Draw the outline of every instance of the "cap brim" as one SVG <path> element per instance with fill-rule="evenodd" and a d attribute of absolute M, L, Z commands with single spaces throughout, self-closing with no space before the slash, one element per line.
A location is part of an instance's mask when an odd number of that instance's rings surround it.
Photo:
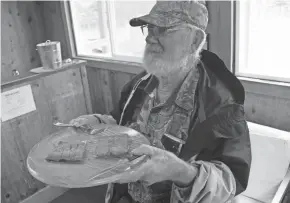
<path fill-rule="evenodd" d="M 129 23 L 132 27 L 136 27 L 141 26 L 147 24 L 148 24 L 145 20 L 141 19 L 145 17 L 146 16 L 141 16 L 143 17 L 134 18 L 129 21 Z"/>
<path fill-rule="evenodd" d="M 129 22 L 132 27 L 142 26 L 143 25 L 150 24 L 161 27 L 169 27 L 180 22 L 180 19 L 169 19 L 168 17 L 156 15 L 149 14 L 140 17 L 131 19 L 130 22 Z"/>
<path fill-rule="evenodd" d="M 143 16 L 136 18 L 131 19 L 130 22 L 129 22 L 132 27 L 136 27 L 148 24 L 151 24 L 156 25 L 156 22 L 158 22 L 158 19 L 148 14 L 148 15 Z"/>

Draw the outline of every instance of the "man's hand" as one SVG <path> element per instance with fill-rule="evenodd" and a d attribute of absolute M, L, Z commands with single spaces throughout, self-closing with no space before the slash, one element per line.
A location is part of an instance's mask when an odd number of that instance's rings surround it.
<path fill-rule="evenodd" d="M 164 150 L 147 145 L 142 145 L 131 152 L 135 155 L 147 155 L 151 158 L 139 167 L 130 172 L 126 173 L 117 183 L 124 183 L 135 182 L 139 180 L 144 182 L 149 185 L 166 180 L 170 180 L 181 186 L 185 186 L 190 184 L 196 175 L 197 169 L 180 159 L 172 153 Z"/>
<path fill-rule="evenodd" d="M 102 123 L 107 124 L 116 124 L 116 122 L 114 118 L 112 116 L 108 115 L 95 114 L 93 115 L 84 115 L 77 117 L 77 118 L 70 121 L 70 124 L 72 124 L 77 127 L 82 126 L 88 125 L 90 126 L 94 126 L 94 125 Z"/>

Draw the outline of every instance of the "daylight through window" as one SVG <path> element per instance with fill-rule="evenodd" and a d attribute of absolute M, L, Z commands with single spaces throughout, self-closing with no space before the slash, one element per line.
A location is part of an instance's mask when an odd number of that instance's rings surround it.
<path fill-rule="evenodd" d="M 71 1 L 69 2 L 75 41 L 76 51 L 78 56 L 110 58 L 128 61 L 140 61 L 145 47 L 145 38 L 140 29 L 129 26 L 129 20 L 132 18 L 148 14 L 151 9 L 156 2 L 152 0 L 150 1 L 103 1 L 87 0 L 85 1 Z"/>
<path fill-rule="evenodd" d="M 290 65 L 289 61 L 290 33 L 290 0 L 260 0 L 258 1 L 238 1 L 236 9 L 237 13 L 236 18 L 237 25 L 236 36 L 236 74 L 242 76 L 282 81 L 290 81 Z"/>

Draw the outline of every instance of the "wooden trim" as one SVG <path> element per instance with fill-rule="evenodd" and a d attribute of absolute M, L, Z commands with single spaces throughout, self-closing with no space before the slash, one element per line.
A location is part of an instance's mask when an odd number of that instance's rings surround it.
<path fill-rule="evenodd" d="M 15 80 L 11 81 L 1 84 L 1 86 L 2 92 L 12 88 L 13 87 L 14 87 L 21 84 L 25 84 L 33 80 L 51 75 L 56 73 L 65 71 L 68 69 L 74 69 L 80 67 L 80 65 L 84 65 L 86 62 L 83 60 L 77 60 L 73 63 L 64 65 L 62 68 L 54 70 L 55 71 L 40 73 L 41 74 L 28 73 L 27 77 L 20 76 L 23 78 L 16 78 Z"/>
<path fill-rule="evenodd" d="M 108 26 L 110 43 L 111 49 L 111 53 L 114 58 L 115 55 L 115 43 L 114 32 L 116 32 L 115 27 L 115 17 L 114 2 L 112 1 L 106 1 L 107 17 Z"/>
<path fill-rule="evenodd" d="M 236 1 L 235 3 L 234 1 L 234 14 L 233 12 L 234 21 L 233 36 L 234 38 L 232 42 L 234 47 L 232 57 L 232 69 L 235 75 L 238 70 L 239 60 L 239 47 L 240 49 L 239 42 L 239 36 L 240 24 L 238 23 L 239 19 L 239 12 L 240 14 L 239 6 L 240 2 Z"/>
<path fill-rule="evenodd" d="M 241 77 L 248 78 L 259 79 L 266 80 L 270 82 L 272 81 L 277 82 L 282 82 L 290 84 L 290 78 L 286 78 L 271 76 L 262 75 L 247 73 L 242 73 L 238 71 L 238 70 L 237 68 L 236 74 L 239 78 L 239 76 Z"/>
<path fill-rule="evenodd" d="M 144 70 L 141 63 L 129 62 L 120 61 L 116 60 L 108 60 L 104 59 L 94 60 L 88 58 L 84 58 L 87 60 L 87 65 L 88 67 L 97 68 L 115 71 L 122 72 L 126 73 L 137 74 L 143 71 Z"/>
<path fill-rule="evenodd" d="M 237 34 L 238 34 L 236 26 L 236 21 L 237 15 L 235 15 L 237 12 L 237 3 L 239 2 L 231 0 L 231 18 L 232 16 L 231 23 L 231 54 L 230 58 L 231 62 L 231 66 L 230 69 L 233 74 L 235 74 L 236 68 L 235 66 L 236 60 L 237 47 L 239 47 L 237 43 Z"/>
<path fill-rule="evenodd" d="M 87 113 L 90 114 L 94 113 L 93 112 L 92 109 L 91 97 L 88 80 L 87 75 L 86 66 L 82 66 L 80 69 L 80 73 L 82 81 L 82 83 L 84 90 L 84 94 L 86 102 Z"/>
<path fill-rule="evenodd" d="M 257 94 L 261 95 L 270 96 L 278 98 L 290 99 L 290 85 L 289 83 L 277 82 L 267 81 L 256 79 L 244 78 L 238 77 L 242 83 L 246 92 L 254 93 Z"/>
<path fill-rule="evenodd" d="M 208 25 L 206 32 L 210 34 L 209 43 L 209 51 L 211 51 L 218 55 L 224 62 L 226 66 L 230 71 L 231 69 L 231 35 L 232 37 L 231 28 L 231 23 L 232 19 L 231 18 L 232 2 L 230 1 L 208 1 L 209 22 Z"/>
<path fill-rule="evenodd" d="M 20 202 L 21 203 L 46 203 L 50 202 L 58 197 L 70 189 L 68 188 L 64 188 L 51 186 L 47 186 L 42 189 L 38 191 L 32 195 L 25 199 Z"/>
<path fill-rule="evenodd" d="M 69 3 L 71 3 L 68 1 L 62 1 L 64 2 L 60 2 L 61 7 L 62 19 L 64 24 L 65 34 L 65 35 L 67 42 L 69 54 L 71 57 L 75 57 L 77 52 L 76 51 L 75 39 L 72 24 L 72 19 L 70 7 Z"/>
<path fill-rule="evenodd" d="M 290 184 L 290 168 L 289 168 L 285 176 L 276 193 L 271 203 L 282 203 L 284 197 L 288 187 Z"/>
<path fill-rule="evenodd" d="M 99 15 L 98 15 L 100 27 L 99 26 L 100 32 L 100 38 L 103 39 L 107 39 L 109 34 L 106 28 L 104 27 L 106 26 L 108 22 L 106 13 L 107 3 L 106 1 L 98 1 L 99 11 Z M 109 48 L 108 46 L 103 44 L 101 48 L 104 53 L 107 53 Z"/>
<path fill-rule="evenodd" d="M 288 88 L 290 87 L 290 83 L 283 82 L 279 81 L 273 81 L 261 79 L 255 78 L 243 77 L 239 77 L 238 75 L 238 79 L 242 80 L 240 81 L 245 81 L 258 83 L 272 85 L 280 86 L 284 87 L 288 87 Z"/>

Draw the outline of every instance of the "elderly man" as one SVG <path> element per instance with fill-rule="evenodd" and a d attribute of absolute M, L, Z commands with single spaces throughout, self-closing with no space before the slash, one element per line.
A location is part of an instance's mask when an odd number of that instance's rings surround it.
<path fill-rule="evenodd" d="M 127 174 L 117 183 L 109 185 L 106 197 L 106 202 L 111 203 L 123 202 L 132 203 L 177 203 L 181 202 L 192 203 L 222 203 L 230 201 L 233 197 L 245 190 L 247 186 L 251 161 L 251 154 L 248 128 L 244 116 L 244 90 L 241 84 L 227 69 L 222 61 L 214 54 L 208 51 L 202 50 L 206 36 L 205 31 L 208 20 L 208 13 L 204 4 L 196 1 L 158 1 L 149 14 L 130 21 L 131 26 L 141 26 L 141 30 L 148 29 L 147 42 L 143 61 L 145 71 L 138 75 L 124 87 L 118 107 L 111 113 L 112 117 L 98 114 L 82 116 L 71 122 L 77 124 L 83 124 L 103 122 L 108 123 L 117 123 L 136 129 L 150 140 L 151 146 L 144 145 L 131 152 L 136 155 L 149 155 L 150 159 L 132 172 Z"/>

